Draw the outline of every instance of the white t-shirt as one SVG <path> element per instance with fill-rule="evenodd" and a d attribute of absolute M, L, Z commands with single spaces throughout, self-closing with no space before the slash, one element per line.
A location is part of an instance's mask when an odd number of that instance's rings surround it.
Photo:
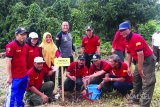
<path fill-rule="evenodd" d="M 157 32 L 153 34 L 152 37 L 152 45 L 156 46 L 160 46 L 160 33 L 157 33 Z"/>

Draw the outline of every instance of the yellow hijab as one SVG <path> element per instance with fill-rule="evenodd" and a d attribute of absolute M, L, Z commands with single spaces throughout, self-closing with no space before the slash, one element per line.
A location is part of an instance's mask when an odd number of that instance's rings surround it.
<path fill-rule="evenodd" d="M 50 35 L 48 36 L 52 37 L 51 33 L 47 32 L 46 31 L 43 35 L 42 44 L 41 42 L 40 46 L 42 49 L 42 54 L 45 61 L 49 68 L 50 66 L 51 68 L 51 64 L 54 64 L 55 52 L 56 54 L 57 48 L 55 44 L 54 45 L 53 38 L 50 43 L 47 43 L 46 40 L 47 35 Z"/>

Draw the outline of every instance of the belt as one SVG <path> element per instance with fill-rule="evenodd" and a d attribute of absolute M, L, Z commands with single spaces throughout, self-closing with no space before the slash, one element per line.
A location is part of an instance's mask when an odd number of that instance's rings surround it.
<path fill-rule="evenodd" d="M 95 52 L 93 53 L 89 53 L 91 54 L 85 53 L 85 55 L 89 55 L 90 56 L 94 54 L 95 54 Z"/>

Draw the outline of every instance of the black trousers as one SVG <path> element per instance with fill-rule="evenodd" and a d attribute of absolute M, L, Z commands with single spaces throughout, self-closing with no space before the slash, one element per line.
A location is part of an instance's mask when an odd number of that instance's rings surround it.
<path fill-rule="evenodd" d="M 44 82 L 52 81 L 53 83 L 54 88 L 55 86 L 55 73 L 53 73 L 53 74 L 49 76 L 47 75 L 44 76 Z"/>
<path fill-rule="evenodd" d="M 160 60 L 160 50 L 158 46 L 153 46 L 153 50 L 154 54 L 157 58 L 157 60 L 155 61 L 159 62 Z"/>
<path fill-rule="evenodd" d="M 68 91 L 73 92 L 75 88 L 76 90 L 77 91 L 81 91 L 83 83 L 82 80 L 82 78 L 76 78 L 76 81 L 74 81 L 69 78 L 67 78 L 64 83 L 64 91 Z"/>
<path fill-rule="evenodd" d="M 90 66 L 90 65 L 92 58 L 95 53 L 91 54 L 84 54 L 86 59 L 85 62 L 86 67 L 87 66 L 89 72 Z"/>

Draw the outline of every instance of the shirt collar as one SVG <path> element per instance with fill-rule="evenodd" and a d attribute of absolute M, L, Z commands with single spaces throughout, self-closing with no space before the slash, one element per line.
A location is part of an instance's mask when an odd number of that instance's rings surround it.
<path fill-rule="evenodd" d="M 128 36 L 127 35 L 126 39 L 128 42 L 130 40 L 132 36 L 132 32 L 130 32 Z"/>
<path fill-rule="evenodd" d="M 62 34 L 66 35 L 68 32 L 63 32 L 62 30 Z"/>
<path fill-rule="evenodd" d="M 16 45 L 23 46 L 24 46 L 25 43 L 23 41 L 23 44 L 22 44 L 17 40 L 14 41 L 18 44 Z"/>
<path fill-rule="evenodd" d="M 38 70 L 35 66 L 34 69 L 36 73 L 40 73 L 41 70 Z"/>
<path fill-rule="evenodd" d="M 93 65 L 95 70 L 99 70 L 98 71 L 102 69 L 103 65 L 103 62 L 101 60 L 99 68 L 94 65 Z"/>
<path fill-rule="evenodd" d="M 91 38 L 88 37 L 88 35 L 86 35 L 88 39 L 89 39 L 93 38 L 94 35 L 92 34 Z"/>

